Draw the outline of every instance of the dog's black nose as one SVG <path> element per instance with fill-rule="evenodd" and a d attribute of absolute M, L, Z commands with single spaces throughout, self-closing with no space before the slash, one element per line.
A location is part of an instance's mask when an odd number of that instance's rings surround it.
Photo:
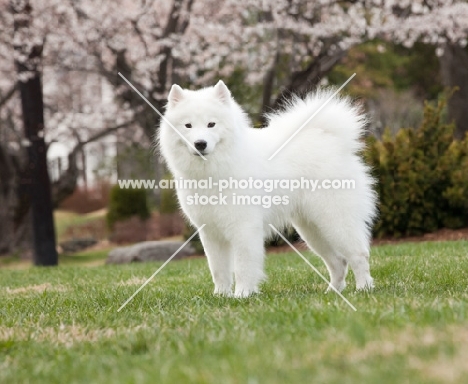
<path fill-rule="evenodd" d="M 207 145 L 207 142 L 203 140 L 199 140 L 194 142 L 195 147 L 198 151 L 202 151 L 206 149 Z"/>

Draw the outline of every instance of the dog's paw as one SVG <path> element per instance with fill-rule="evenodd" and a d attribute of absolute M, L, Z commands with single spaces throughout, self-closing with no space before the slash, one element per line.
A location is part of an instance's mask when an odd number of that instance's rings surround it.
<path fill-rule="evenodd" d="M 214 291 L 214 295 L 230 297 L 232 297 L 232 291 L 230 287 L 225 287 L 219 286 L 221 287 L 215 287 Z"/>
<path fill-rule="evenodd" d="M 234 295 L 235 298 L 246 298 L 259 293 L 259 289 L 257 288 L 236 288 Z"/>
<path fill-rule="evenodd" d="M 331 283 L 325 292 L 327 294 L 331 292 L 336 292 L 335 290 L 339 291 L 337 292 L 341 292 L 345 289 L 346 285 L 346 283 L 344 280 L 342 283 L 338 284 L 334 284 L 332 289 Z M 333 289 L 334 288 L 336 289 Z"/>
<path fill-rule="evenodd" d="M 367 281 L 361 284 L 357 284 L 356 286 L 356 290 L 358 291 L 365 292 L 371 292 L 374 288 L 374 282 L 372 278 L 368 278 Z"/>

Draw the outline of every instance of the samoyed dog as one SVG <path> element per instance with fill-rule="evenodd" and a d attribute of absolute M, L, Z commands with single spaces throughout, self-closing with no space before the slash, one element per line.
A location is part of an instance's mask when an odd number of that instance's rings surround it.
<path fill-rule="evenodd" d="M 179 184 L 177 188 L 178 199 L 184 213 L 197 229 L 206 224 L 200 232 L 200 237 L 205 250 L 215 288 L 214 293 L 244 298 L 259 291 L 259 285 L 264 279 L 264 240 L 276 234 L 272 226 L 280 230 L 292 225 L 311 250 L 324 260 L 330 275 L 330 284 L 338 291 L 344 290 L 348 266 L 354 271 L 357 290 L 373 288 L 369 265 L 370 229 L 376 210 L 376 196 L 372 188 L 373 182 L 368 169 L 359 156 L 362 145 L 360 138 L 364 130 L 365 118 L 347 98 L 334 98 L 323 108 L 324 103 L 333 93 L 329 90 L 321 90 L 302 99 L 294 97 L 284 109 L 268 116 L 268 127 L 261 129 L 255 129 L 224 83 L 220 80 L 215 86 L 195 91 L 182 89 L 179 85 L 173 85 L 168 96 L 168 104 L 160 127 L 159 142 L 162 155 L 175 179 L 197 181 L 188 186 Z M 277 183 L 271 188 L 260 189 L 246 184 L 245 180 L 253 180 L 255 186 L 276 180 L 300 180 L 316 180 L 318 186 L 313 192 L 310 188 L 284 189 Z M 353 188 L 325 188 L 338 180 L 353 180 Z M 226 180 L 240 182 L 227 185 Z M 301 126 L 300 132 L 290 139 Z M 221 193 L 219 187 L 221 183 L 224 188 Z"/>

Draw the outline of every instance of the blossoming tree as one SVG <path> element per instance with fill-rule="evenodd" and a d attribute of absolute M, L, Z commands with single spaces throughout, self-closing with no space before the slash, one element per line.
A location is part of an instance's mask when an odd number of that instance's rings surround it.
<path fill-rule="evenodd" d="M 137 2 L 126 0 L 96 2 L 89 0 L 31 0 L 31 21 L 27 32 L 31 39 L 23 48 L 31 52 L 40 45 L 41 50 L 36 63 L 44 84 L 45 144 L 57 141 L 68 144 L 69 154 L 68 169 L 52 187 L 53 200 L 56 204 L 74 190 L 77 177 L 77 155 L 89 143 L 122 130 L 142 132 L 150 142 L 154 136 L 159 119 L 135 92 L 118 76 L 119 72 L 135 85 L 156 108 L 163 109 L 170 86 L 174 83 L 195 87 L 212 84 L 219 78 L 227 78 L 240 68 L 247 83 L 263 90 L 261 113 L 276 107 L 291 93 L 302 93 L 311 89 L 344 57 L 350 48 L 366 40 L 377 38 L 397 42 L 409 47 L 418 41 L 436 46 L 441 61 L 444 81 L 448 85 L 457 85 L 461 88 L 450 103 L 450 114 L 457 121 L 459 132 L 467 130 L 468 109 L 464 107 L 468 99 L 468 56 L 466 51 L 468 24 L 468 3 L 464 0 L 323 0 L 316 1 L 296 0 L 144 0 Z M 28 212 L 28 203 L 17 198 L 20 175 L 24 167 L 25 148 L 28 144 L 20 128 L 22 111 L 17 86 L 29 78 L 15 69 L 14 65 L 22 56 L 14 53 L 17 45 L 12 7 L 23 4 L 25 0 L 0 0 L 0 174 L 9 175 L 0 179 L 0 186 L 9 193 L 0 194 L 0 231 L 9 235 L 0 237 L 0 252 L 8 252 L 27 231 L 20 231 Z M 96 78 L 106 84 L 113 97 L 105 99 L 100 92 L 89 92 Z"/>

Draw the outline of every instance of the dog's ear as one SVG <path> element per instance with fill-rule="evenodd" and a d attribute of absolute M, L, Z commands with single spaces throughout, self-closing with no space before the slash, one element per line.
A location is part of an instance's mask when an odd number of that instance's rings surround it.
<path fill-rule="evenodd" d="M 179 85 L 175 84 L 172 86 L 168 96 L 168 105 L 169 107 L 173 107 L 178 103 L 184 98 L 184 91 Z"/>
<path fill-rule="evenodd" d="M 228 88 L 222 80 L 218 80 L 220 81 L 214 86 L 215 93 L 219 100 L 220 100 L 224 103 L 226 103 L 230 100 L 231 96 L 231 94 Z"/>

